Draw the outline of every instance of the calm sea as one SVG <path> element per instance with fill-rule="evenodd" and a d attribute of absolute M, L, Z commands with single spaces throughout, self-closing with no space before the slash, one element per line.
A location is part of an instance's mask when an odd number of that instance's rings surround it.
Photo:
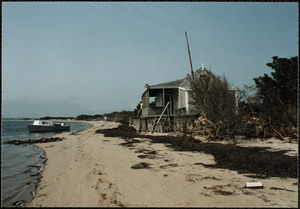
<path fill-rule="evenodd" d="M 41 148 L 34 145 L 21 145 L 5 144 L 5 140 L 23 140 L 54 136 L 57 133 L 28 133 L 27 124 L 32 124 L 34 121 L 20 121 L 16 120 L 2 119 L 1 133 L 1 206 L 4 207 L 24 206 L 32 200 L 33 195 L 38 183 L 46 161 L 43 150 Z M 72 132 L 85 129 L 91 127 L 91 125 L 86 123 L 78 122 L 62 121 L 70 126 L 70 131 Z"/>

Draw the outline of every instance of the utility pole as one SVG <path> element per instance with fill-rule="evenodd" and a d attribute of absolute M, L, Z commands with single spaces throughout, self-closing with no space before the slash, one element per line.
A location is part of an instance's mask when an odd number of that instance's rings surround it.
<path fill-rule="evenodd" d="M 187 32 L 185 32 L 186 39 L 188 52 L 189 56 L 190 63 L 191 69 L 191 73 L 193 81 L 194 79 L 194 75 L 193 70 L 191 57 L 190 52 L 188 41 Z"/>

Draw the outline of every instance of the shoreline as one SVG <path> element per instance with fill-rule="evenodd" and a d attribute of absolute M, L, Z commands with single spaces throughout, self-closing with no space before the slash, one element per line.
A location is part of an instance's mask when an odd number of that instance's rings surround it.
<path fill-rule="evenodd" d="M 2 189 L 3 191 L 1 201 L 2 199 L 2 204 L 12 208 L 13 206 L 22 207 L 32 200 L 33 196 L 40 181 L 41 175 L 44 169 L 46 159 L 45 156 L 45 150 L 35 144 L 40 143 L 38 142 L 45 143 L 51 141 L 63 140 L 55 136 L 63 132 L 56 132 L 32 133 L 28 132 L 25 124 L 28 124 L 28 120 L 17 120 L 3 120 L 5 132 L 3 134 L 2 142 L 5 150 L 2 150 L 5 156 L 5 161 L 2 166 L 5 171 L 2 176 L 4 181 Z M 92 124 L 88 123 L 85 121 L 67 121 L 72 127 L 71 131 L 67 133 L 73 133 L 86 128 L 92 127 Z M 18 132 L 8 132 L 13 127 L 18 128 Z M 18 125 L 16 127 L 14 122 Z M 16 175 L 17 171 L 19 175 Z"/>
<path fill-rule="evenodd" d="M 275 177 L 263 179 L 258 179 L 264 184 L 262 189 L 245 188 L 245 183 L 253 179 L 247 176 L 231 170 L 225 169 L 208 168 L 200 164 L 215 164 L 214 156 L 199 152 L 175 151 L 164 144 L 151 143 L 147 138 L 133 138 L 137 141 L 134 146 L 124 145 L 125 139 L 113 137 L 106 137 L 102 134 L 94 134 L 97 129 L 109 129 L 118 127 L 119 123 L 98 121 L 79 121 L 92 124 L 92 127 L 79 132 L 59 134 L 55 137 L 64 137 L 64 141 L 35 144 L 44 150 L 47 161 L 39 183 L 32 201 L 25 207 L 116 207 L 120 206 L 131 207 L 234 207 L 298 207 L 298 178 L 283 178 Z M 273 140 L 272 143 L 261 143 L 257 146 L 272 145 L 276 150 L 280 149 L 282 145 Z M 254 141 L 251 145 L 243 144 L 243 146 L 256 146 Z"/>

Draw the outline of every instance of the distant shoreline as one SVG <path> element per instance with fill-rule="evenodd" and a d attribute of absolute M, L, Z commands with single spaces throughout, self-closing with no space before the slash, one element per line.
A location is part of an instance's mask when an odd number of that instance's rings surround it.
<path fill-rule="evenodd" d="M 16 119 L 6 118 L 2 118 L 2 121 L 30 121 L 39 120 L 43 120 L 58 121 L 64 121 L 79 122 L 88 122 L 88 120 L 84 120 L 68 119 Z"/>
<path fill-rule="evenodd" d="M 49 119 L 33 118 L 2 118 L 2 120 L 9 121 L 23 121 L 38 120 L 76 120 L 75 118 L 73 119 L 66 119 L 68 118 L 64 119 L 54 118 Z"/>

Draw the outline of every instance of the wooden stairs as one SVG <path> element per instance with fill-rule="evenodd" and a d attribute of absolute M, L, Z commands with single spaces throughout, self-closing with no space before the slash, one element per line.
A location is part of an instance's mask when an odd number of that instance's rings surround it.
<path fill-rule="evenodd" d="M 159 129 L 161 133 L 165 130 L 164 129 L 166 123 L 166 121 L 170 127 L 170 125 L 171 124 L 169 110 L 168 105 L 169 107 L 170 102 L 168 102 L 163 111 L 159 117 L 158 119 L 158 114 L 155 118 L 155 122 L 153 126 L 152 133 L 154 132 L 157 125 L 160 125 L 160 128 Z M 164 114 L 167 109 L 167 115 L 164 115 Z M 169 126 L 169 130 L 170 128 Z"/>

